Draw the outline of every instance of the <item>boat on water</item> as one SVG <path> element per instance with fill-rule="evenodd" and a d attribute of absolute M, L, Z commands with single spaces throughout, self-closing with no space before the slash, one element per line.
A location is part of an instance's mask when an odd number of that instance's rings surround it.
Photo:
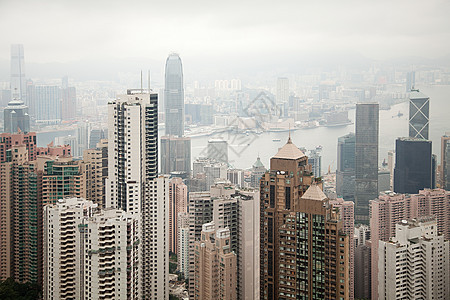
<path fill-rule="evenodd" d="M 271 141 L 276 142 L 280 142 L 282 140 L 280 139 L 274 139 Z"/>

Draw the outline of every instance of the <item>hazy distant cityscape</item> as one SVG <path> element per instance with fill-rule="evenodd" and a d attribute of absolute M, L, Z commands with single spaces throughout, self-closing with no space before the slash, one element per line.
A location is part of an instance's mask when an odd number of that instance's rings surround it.
<path fill-rule="evenodd" d="M 128 5 L 113 3 L 18 4 L 6 0 L 0 7 L 4 29 L 20 11 L 24 22 L 8 31 L 0 44 L 0 299 L 233 299 L 450 299 L 450 103 L 450 54 L 448 50 L 448 4 L 435 1 L 427 5 L 417 2 L 364 5 L 293 3 L 276 5 L 240 3 L 136 3 Z"/>

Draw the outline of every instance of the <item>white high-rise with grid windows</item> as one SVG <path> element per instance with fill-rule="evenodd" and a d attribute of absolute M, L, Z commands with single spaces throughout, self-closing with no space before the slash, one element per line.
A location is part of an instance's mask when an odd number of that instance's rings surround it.
<path fill-rule="evenodd" d="M 378 299 L 450 299 L 449 287 L 450 283 L 449 271 L 449 241 L 444 239 L 443 234 L 438 234 L 437 223 L 433 217 L 424 217 L 417 219 L 413 219 L 409 221 L 404 220 L 396 225 L 396 230 L 395 237 L 388 241 L 379 241 L 378 256 Z"/>
<path fill-rule="evenodd" d="M 128 90 L 126 95 L 122 95 L 116 100 L 108 104 L 108 176 L 106 190 L 106 207 L 120 208 L 140 218 L 141 256 L 140 272 L 142 272 L 142 298 L 147 299 L 169 299 L 169 239 L 169 187 L 168 178 L 157 174 L 158 166 L 158 111 L 157 107 L 158 97 L 156 93 L 140 90 Z"/>

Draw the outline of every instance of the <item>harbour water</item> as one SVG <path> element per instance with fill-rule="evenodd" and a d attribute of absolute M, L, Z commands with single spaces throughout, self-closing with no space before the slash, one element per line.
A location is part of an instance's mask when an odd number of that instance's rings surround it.
<path fill-rule="evenodd" d="M 250 133 L 249 135 L 224 133 L 201 137 L 192 139 L 192 160 L 199 156 L 204 156 L 206 152 L 207 141 L 212 138 L 223 138 L 229 141 L 229 163 L 236 168 L 250 168 L 259 154 L 264 165 L 268 168 L 270 159 L 287 141 L 289 132 L 265 132 L 259 135 Z M 322 148 L 322 174 L 327 172 L 329 165 L 332 172 L 336 170 L 337 141 L 339 137 L 351 132 L 355 132 L 355 124 L 341 127 L 320 127 L 309 129 L 298 130 L 291 132 L 291 138 L 298 147 L 304 147 L 309 150 L 321 144 Z M 430 97 L 430 138 L 433 143 L 433 153 L 437 155 L 440 161 L 440 138 L 446 131 L 450 131 L 450 86 L 436 86 L 419 87 L 421 92 Z M 379 119 L 380 125 L 379 130 L 379 159 L 380 165 L 383 159 L 387 159 L 387 151 L 395 149 L 395 140 L 399 137 L 408 136 L 408 120 L 409 110 L 408 101 L 393 106 L 388 110 L 380 110 Z M 355 122 L 355 110 L 350 110 L 348 118 Z M 399 117 L 400 111 L 403 115 Z"/>

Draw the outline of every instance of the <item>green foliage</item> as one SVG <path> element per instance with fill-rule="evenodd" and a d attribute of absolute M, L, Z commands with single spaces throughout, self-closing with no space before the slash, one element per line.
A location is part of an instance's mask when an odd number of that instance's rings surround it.
<path fill-rule="evenodd" d="M 172 262 L 169 262 L 169 273 L 172 274 L 176 274 L 177 264 Z"/>
<path fill-rule="evenodd" d="M 169 300 L 180 300 L 182 299 L 174 295 L 169 295 Z"/>
<path fill-rule="evenodd" d="M 9 278 L 4 281 L 0 283 L 0 299 L 7 300 L 36 300 L 40 298 L 41 292 L 41 288 L 35 283 L 25 283 L 23 284 L 15 282 L 12 278 Z"/>

